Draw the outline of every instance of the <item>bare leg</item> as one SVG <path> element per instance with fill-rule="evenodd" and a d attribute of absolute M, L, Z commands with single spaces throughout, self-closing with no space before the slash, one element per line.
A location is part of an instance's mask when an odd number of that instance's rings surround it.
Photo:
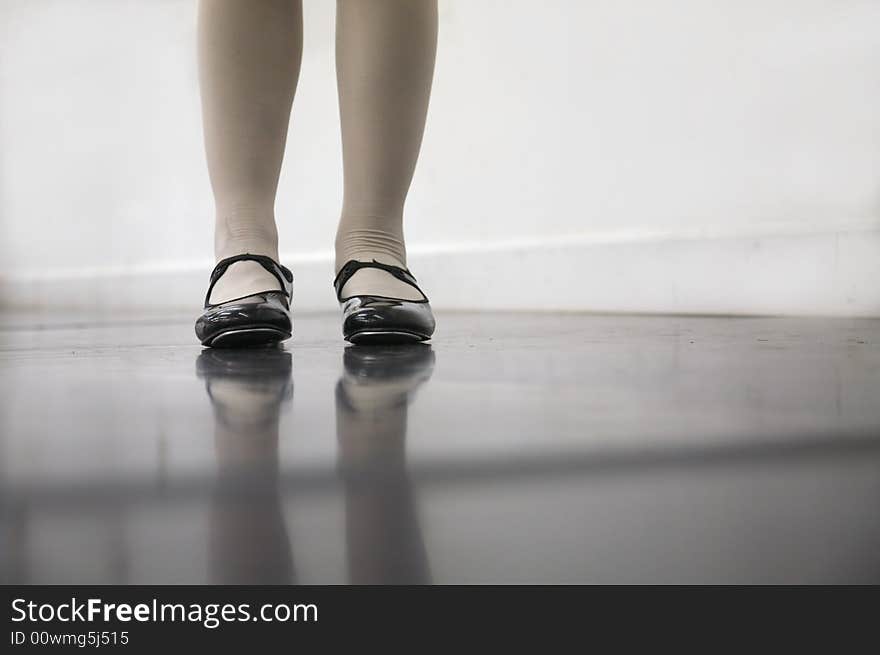
<path fill-rule="evenodd" d="M 338 0 L 336 53 L 344 164 L 344 200 L 336 240 L 336 270 L 351 259 L 370 260 L 405 267 L 406 259 L 402 222 L 404 204 L 420 149 L 431 88 L 437 41 L 437 0 Z M 361 269 L 345 285 L 342 295 L 374 294 L 412 300 L 422 299 L 417 291 L 379 269 Z"/>
<path fill-rule="evenodd" d="M 198 30 L 199 70 L 207 160 L 216 206 L 215 255 L 218 259 L 246 252 L 278 258 L 277 233 L 274 214 L 275 197 L 285 146 L 291 106 L 298 79 L 302 48 L 302 0 L 261 0 L 255 3 L 236 0 L 200 0 Z M 211 302 L 220 302 L 279 287 L 278 281 L 256 262 L 245 261 L 233 264 L 214 287 Z"/>

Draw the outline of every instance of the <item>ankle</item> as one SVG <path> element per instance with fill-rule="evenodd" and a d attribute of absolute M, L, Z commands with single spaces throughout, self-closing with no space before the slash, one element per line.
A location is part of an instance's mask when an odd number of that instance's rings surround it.
<path fill-rule="evenodd" d="M 215 262 L 219 262 L 220 260 L 240 254 L 250 253 L 251 254 L 268 256 L 278 263 L 279 259 L 277 244 L 269 242 L 253 240 L 228 240 L 220 247 L 215 247 Z"/>
<path fill-rule="evenodd" d="M 215 226 L 214 245 L 215 256 L 217 260 L 243 253 L 248 253 L 268 256 L 278 262 L 278 237 L 273 215 L 269 214 L 258 217 L 252 214 L 243 215 L 239 214 L 233 215 L 218 216 Z"/>
<path fill-rule="evenodd" d="M 385 264 L 406 268 L 406 247 L 402 235 L 399 231 L 369 227 L 351 228 L 343 218 L 338 231 L 335 242 L 335 263 L 337 272 L 349 260 L 368 261 L 375 260 Z"/>
<path fill-rule="evenodd" d="M 374 260 L 384 264 L 395 266 L 406 269 L 407 267 L 405 257 L 401 258 L 390 253 L 379 251 L 358 251 L 354 252 L 348 251 L 341 253 L 337 251 L 335 259 L 335 271 L 338 272 L 348 261 L 352 260 L 368 262 Z"/>

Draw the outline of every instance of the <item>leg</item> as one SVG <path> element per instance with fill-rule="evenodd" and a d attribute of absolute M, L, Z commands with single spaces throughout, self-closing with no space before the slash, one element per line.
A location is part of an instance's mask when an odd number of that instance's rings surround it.
<path fill-rule="evenodd" d="M 405 268 L 406 258 L 402 221 L 403 207 L 420 149 L 433 75 L 437 35 L 437 0 L 338 0 L 336 58 L 344 163 L 344 201 L 336 239 L 336 271 L 349 259 L 372 260 Z M 376 294 L 411 300 L 421 300 L 416 290 L 379 269 L 360 269 L 344 286 L 343 295 Z"/>
<path fill-rule="evenodd" d="M 344 353 L 344 372 L 336 386 L 336 420 L 339 449 L 338 469 L 344 482 L 347 548 L 351 584 L 430 584 L 429 564 L 418 513 L 417 494 L 407 472 L 405 447 L 408 405 L 412 402 L 418 387 L 430 379 L 434 363 L 434 353 L 429 346 L 415 345 L 409 348 L 384 350 L 349 348 Z"/>
<path fill-rule="evenodd" d="M 278 258 L 277 234 L 274 216 L 275 195 L 285 146 L 291 106 L 298 78 L 302 48 L 302 17 L 301 0 L 261 0 L 255 3 L 236 0 L 200 0 L 198 30 L 199 72 L 207 160 L 216 206 L 215 255 L 218 260 L 236 254 L 247 252 Z M 214 303 L 280 287 L 277 281 L 256 262 L 234 263 L 215 286 L 211 299 Z"/>
<path fill-rule="evenodd" d="M 294 570 L 290 539 L 283 512 L 283 504 L 279 488 L 279 424 L 281 412 L 291 404 L 293 388 L 291 354 L 277 349 L 254 350 L 209 350 L 202 352 L 196 360 L 197 374 L 204 379 L 214 416 L 217 475 L 209 519 L 209 582 L 220 584 L 294 584 Z"/>

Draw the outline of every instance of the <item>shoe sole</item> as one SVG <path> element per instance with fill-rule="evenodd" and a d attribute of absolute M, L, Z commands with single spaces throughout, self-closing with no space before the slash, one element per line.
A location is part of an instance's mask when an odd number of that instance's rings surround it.
<path fill-rule="evenodd" d="M 251 327 L 245 328 L 230 329 L 219 333 L 201 343 L 205 347 L 224 348 L 256 347 L 261 346 L 274 345 L 291 337 L 291 333 L 271 327 Z"/>
<path fill-rule="evenodd" d="M 421 342 L 430 339 L 430 336 L 402 330 L 361 330 L 345 337 L 346 340 L 356 345 L 383 344 L 395 344 Z"/>

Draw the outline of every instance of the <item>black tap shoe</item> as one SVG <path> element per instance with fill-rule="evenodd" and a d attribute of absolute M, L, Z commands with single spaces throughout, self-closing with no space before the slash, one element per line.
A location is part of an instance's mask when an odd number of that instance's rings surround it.
<path fill-rule="evenodd" d="M 290 271 L 267 256 L 245 253 L 221 260 L 212 271 L 204 305 L 205 311 L 195 322 L 195 332 L 202 345 L 210 347 L 228 348 L 271 345 L 289 338 L 292 332 L 290 309 L 293 277 Z M 216 304 L 209 304 L 212 288 L 230 265 L 239 261 L 255 261 L 278 279 L 282 289 L 269 290 Z"/>
<path fill-rule="evenodd" d="M 406 269 L 373 260 L 369 262 L 350 260 L 340 270 L 333 283 L 343 314 L 343 337 L 354 344 L 382 344 L 416 342 L 430 340 L 435 328 L 435 320 L 428 300 L 423 291 L 419 288 L 413 275 Z M 342 298 L 341 292 L 347 281 L 361 268 L 377 268 L 385 271 L 419 291 L 424 299 L 415 301 L 374 295 L 359 295 Z"/>

